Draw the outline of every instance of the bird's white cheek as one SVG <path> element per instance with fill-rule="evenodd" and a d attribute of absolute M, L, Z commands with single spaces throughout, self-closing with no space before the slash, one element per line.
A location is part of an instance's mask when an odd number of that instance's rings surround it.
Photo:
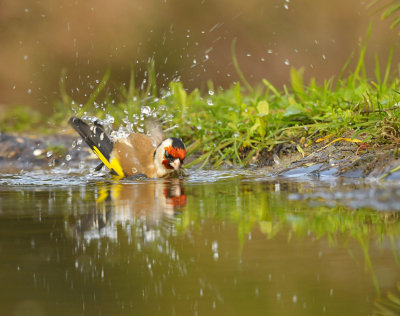
<path fill-rule="evenodd" d="M 171 166 L 176 170 L 178 170 L 180 168 L 181 164 L 180 160 L 179 159 L 175 159 L 174 161 L 170 163 L 170 167 Z"/>

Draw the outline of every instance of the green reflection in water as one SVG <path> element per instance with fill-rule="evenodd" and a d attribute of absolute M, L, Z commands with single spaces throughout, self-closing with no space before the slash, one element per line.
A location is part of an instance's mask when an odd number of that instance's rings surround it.
<path fill-rule="evenodd" d="M 107 183 L 90 183 L 84 186 L 67 188 L 40 187 L 36 188 L 2 187 L 0 191 L 0 275 L 6 287 L 1 291 L 0 306 L 5 311 L 21 315 L 27 310 L 33 315 L 76 314 L 168 314 L 183 315 L 198 314 L 231 315 L 237 314 L 306 315 L 370 314 L 374 311 L 386 314 L 396 301 L 396 281 L 400 280 L 398 255 L 400 228 L 397 213 L 381 213 L 367 209 L 351 210 L 343 206 L 331 208 L 323 206 L 310 207 L 308 201 L 294 201 L 287 198 L 290 192 L 310 193 L 313 189 L 309 183 L 274 182 L 247 182 L 238 177 L 222 181 L 203 183 L 186 183 L 178 180 Z M 393 294 L 386 298 L 388 290 Z"/>

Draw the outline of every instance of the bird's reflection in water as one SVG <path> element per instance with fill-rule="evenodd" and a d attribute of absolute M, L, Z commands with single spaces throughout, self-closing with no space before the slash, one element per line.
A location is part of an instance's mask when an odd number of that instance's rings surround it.
<path fill-rule="evenodd" d="M 96 207 L 90 210 L 89 214 L 82 215 L 70 228 L 70 232 L 77 237 L 82 237 L 87 240 L 104 237 L 117 238 L 117 224 L 121 223 L 124 226 L 140 222 L 148 229 L 153 229 L 160 225 L 167 218 L 174 218 L 183 211 L 186 204 L 186 197 L 183 185 L 180 179 L 163 179 L 165 180 L 147 181 L 143 181 L 132 183 L 99 184 L 97 190 Z"/>

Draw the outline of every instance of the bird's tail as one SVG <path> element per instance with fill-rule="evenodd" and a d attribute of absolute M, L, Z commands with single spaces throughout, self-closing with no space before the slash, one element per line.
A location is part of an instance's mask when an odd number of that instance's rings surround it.
<path fill-rule="evenodd" d="M 104 165 L 117 175 L 120 176 L 124 176 L 121 167 L 113 161 L 111 155 L 113 148 L 113 143 L 109 137 L 104 130 L 103 126 L 95 121 L 94 126 L 90 126 L 79 118 L 75 117 L 71 117 L 69 120 L 69 124 L 74 128 L 86 143 L 93 151 L 97 155 Z M 101 167 L 101 165 L 96 168 L 98 171 Z"/>

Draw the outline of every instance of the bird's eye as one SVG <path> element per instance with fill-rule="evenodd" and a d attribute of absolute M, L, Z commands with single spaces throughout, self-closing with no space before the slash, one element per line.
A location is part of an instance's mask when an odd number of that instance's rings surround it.
<path fill-rule="evenodd" d="M 168 160 L 173 160 L 173 156 L 166 150 L 164 154 L 165 158 Z"/>

